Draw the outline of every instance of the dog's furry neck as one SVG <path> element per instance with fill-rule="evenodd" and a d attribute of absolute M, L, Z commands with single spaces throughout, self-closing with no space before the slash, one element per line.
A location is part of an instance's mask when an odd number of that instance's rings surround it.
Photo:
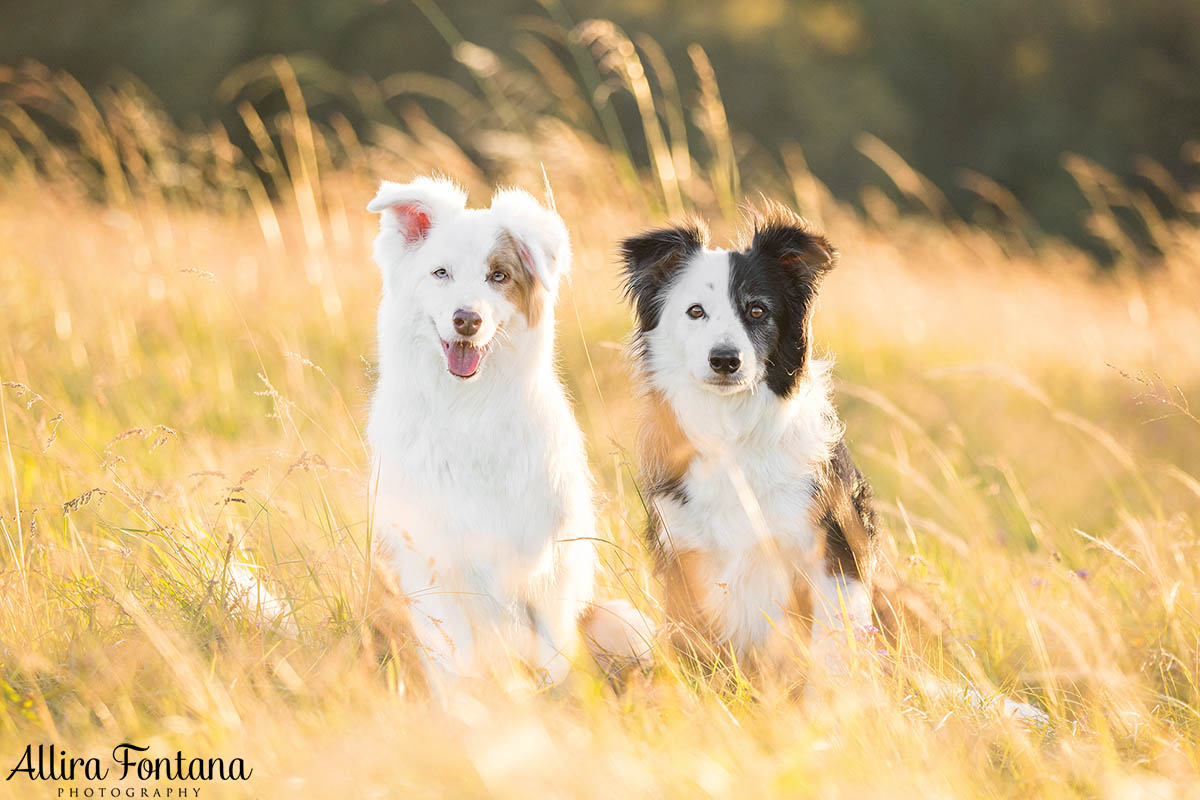
<path fill-rule="evenodd" d="M 668 401 L 682 430 L 701 458 L 726 455 L 730 449 L 748 448 L 761 450 L 799 439 L 804 442 L 807 458 L 813 465 L 825 462 L 842 435 L 842 427 L 830 399 L 832 362 L 813 358 L 806 367 L 805 374 L 788 397 L 781 398 L 760 384 L 752 389 L 726 396 L 713 394 L 688 381 L 672 385 L 655 377 L 652 367 L 643 362 L 643 385 L 648 391 L 660 392 Z"/>

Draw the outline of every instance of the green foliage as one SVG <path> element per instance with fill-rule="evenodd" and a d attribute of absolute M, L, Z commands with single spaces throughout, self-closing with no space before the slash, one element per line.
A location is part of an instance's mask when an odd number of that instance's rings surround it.
<path fill-rule="evenodd" d="M 144 82 L 174 117 L 239 123 L 222 83 L 238 68 L 277 53 L 292 56 L 318 118 L 339 110 L 360 124 L 385 109 L 398 114 L 414 99 L 404 90 L 376 98 L 378 108 L 365 107 L 353 84 L 360 75 L 411 89 L 416 74 L 466 85 L 480 78 L 478 55 L 494 52 L 504 62 L 536 66 L 546 51 L 560 60 L 570 79 L 607 98 L 589 60 L 568 57 L 564 32 L 589 17 L 609 17 L 630 34 L 645 56 L 660 41 L 670 64 L 686 63 L 687 46 L 699 42 L 712 60 L 733 128 L 751 134 L 737 147 L 776 162 L 782 144 L 798 142 L 812 170 L 842 199 L 856 200 L 863 186 L 891 184 L 858 150 L 861 132 L 879 137 L 947 194 L 952 213 L 995 223 L 994 203 L 980 201 L 978 173 L 1005 186 L 1028 213 L 1024 225 L 1096 245 L 1080 214 L 1088 205 L 1060 164 L 1063 153 L 1078 153 L 1137 185 L 1165 214 L 1196 213 L 1171 204 L 1172 179 L 1196 168 L 1195 152 L 1180 148 L 1200 130 L 1200 4 L 1186 0 L 987 0 L 983 2 L 864 0 L 769 0 L 668 2 L 664 0 L 544 0 L 541 7 L 529 0 L 415 2 L 366 0 L 275 2 L 264 0 L 130 0 L 119 7 L 87 0 L 47 0 L 9 8 L 0 31 L 0 65 L 30 58 L 67 71 L 92 90 L 130 74 Z M 641 136 L 646 122 L 628 96 L 617 96 L 595 122 L 613 147 L 627 140 L 635 162 L 647 164 L 655 145 Z M 540 110 L 536 99 L 511 86 L 483 88 L 484 99 L 521 98 L 507 115 L 494 101 L 491 108 L 518 129 Z M 462 107 L 445 93 L 422 105 L 439 125 Z M 687 100 L 704 88 L 682 74 L 678 90 Z M 1142 245 L 1149 239 L 1134 221 L 1133 239 Z M 487 51 L 464 50 L 462 42 L 480 45 Z"/>

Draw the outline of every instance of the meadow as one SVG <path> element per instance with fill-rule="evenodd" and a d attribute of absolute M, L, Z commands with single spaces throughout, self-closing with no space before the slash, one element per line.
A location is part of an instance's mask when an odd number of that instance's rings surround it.
<path fill-rule="evenodd" d="M 231 76 L 227 88 L 251 144 L 236 145 L 224 128 L 178 129 L 133 82 L 91 98 L 68 76 L 33 65 L 0 68 L 0 533 L 0 740 L 6 776 L 27 743 L 53 742 L 73 755 L 105 755 L 124 740 L 164 753 L 240 756 L 255 770 L 250 782 L 203 785 L 209 797 L 903 796 L 1194 797 L 1200 770 L 1200 420 L 1187 401 L 1200 396 L 1200 227 L 1200 190 L 1158 177 L 1156 201 L 1076 155 L 1062 159 L 1092 207 L 1087 222 L 1110 259 L 1040 235 L 1012 196 L 980 174 L 962 178 L 979 195 L 980 220 L 958 218 L 938 191 L 882 142 L 864 134 L 858 148 L 890 179 L 893 190 L 866 189 L 856 205 L 832 197 L 794 148 L 768 154 L 732 131 L 702 49 L 690 54 L 700 94 L 682 99 L 670 67 L 651 46 L 596 21 L 559 35 L 579 58 L 570 64 L 533 48 L 523 69 L 465 42 L 453 43 L 474 84 L 408 74 L 375 86 L 307 74 L 303 64 L 274 59 Z M 400 671 L 370 646 L 372 550 L 363 426 L 372 377 L 379 275 L 369 256 L 377 219 L 363 210 L 379 181 L 437 171 L 455 177 L 483 204 L 497 182 L 552 195 L 573 236 L 574 267 L 557 307 L 562 372 L 588 440 L 599 509 L 603 594 L 627 597 L 657 621 L 660 591 L 641 537 L 628 362 L 622 350 L 631 320 L 621 296 L 613 245 L 626 233 L 692 212 L 709 218 L 716 242 L 737 241 L 742 205 L 764 194 L 790 205 L 826 231 L 843 256 L 824 288 L 815 324 L 818 349 L 836 359 L 836 398 L 854 455 L 878 493 L 890 558 L 948 619 L 955 659 L 884 669 L 866 653 L 837 696 L 806 703 L 747 685 L 714 687 L 691 679 L 661 647 L 652 670 L 619 694 L 583 667 L 563 690 L 526 697 L 483 691 L 439 714 L 411 695 Z M 952 696 L 919 691 L 921 674 L 950 674 L 1045 708 L 1050 726 L 1030 728 Z M 371 125 L 309 116 L 306 97 L 340 90 L 370 111 Z M 641 142 L 625 142 L 606 96 L 626 95 L 641 118 Z M 0 784 L 0 797 L 52 797 L 56 788 L 17 777 Z M 246 570 L 288 608 L 277 612 L 228 576 Z M 451 124 L 433 122 L 429 103 L 457 109 Z M 282 113 L 259 114 L 264 97 L 282 101 Z M 1180 143 L 1200 165 L 1200 143 Z"/>

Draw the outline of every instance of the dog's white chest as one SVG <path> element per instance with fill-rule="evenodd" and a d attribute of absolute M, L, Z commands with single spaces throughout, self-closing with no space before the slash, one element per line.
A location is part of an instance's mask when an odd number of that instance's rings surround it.
<path fill-rule="evenodd" d="M 704 569 L 698 575 L 697 600 L 722 637 L 731 641 L 740 649 L 759 645 L 771 635 L 775 622 L 793 605 L 798 571 L 806 571 L 817 562 L 818 542 L 809 518 L 813 487 L 811 470 L 803 468 L 791 454 L 781 448 L 750 451 L 728 450 L 724 456 L 694 459 L 681 485 L 682 492 L 657 497 L 655 501 L 664 530 L 659 535 L 668 553 L 681 554 L 691 551 L 703 554 Z"/>
<path fill-rule="evenodd" d="M 781 448 L 775 452 L 746 452 L 732 449 L 723 456 L 694 459 L 682 481 L 683 497 L 670 498 L 663 509 L 673 529 L 671 534 L 680 550 L 695 547 L 707 550 L 739 551 L 753 546 L 762 539 L 772 539 L 791 549 L 809 549 L 814 542 L 808 516 L 813 490 L 812 471 L 800 466 Z"/>
<path fill-rule="evenodd" d="M 537 409 L 528 408 L 529 396 L 508 397 L 504 391 L 487 392 L 486 403 L 467 402 L 435 404 L 399 401 L 382 390 L 373 406 L 370 434 L 377 461 L 377 486 L 373 486 L 378 536 L 393 549 L 407 547 L 441 563 L 477 562 L 499 573 L 511 572 L 526 576 L 551 567 L 553 542 L 574 528 L 588 529 L 589 498 L 582 450 L 564 403 L 549 401 Z"/>

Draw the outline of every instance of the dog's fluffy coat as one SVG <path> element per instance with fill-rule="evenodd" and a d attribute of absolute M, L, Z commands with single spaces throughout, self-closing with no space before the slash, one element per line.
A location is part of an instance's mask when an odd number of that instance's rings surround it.
<path fill-rule="evenodd" d="M 516 657 L 548 683 L 562 680 L 578 638 L 577 621 L 598 616 L 591 606 L 595 563 L 592 491 L 582 438 L 554 367 L 554 298 L 572 257 L 562 219 L 520 190 L 499 191 L 488 209 L 467 209 L 465 193 L 449 182 L 423 178 L 406 185 L 385 182 L 368 208 L 381 214 L 374 256 L 384 276 L 378 320 L 379 378 L 371 406 L 368 434 L 373 456 L 374 529 L 409 600 L 411 619 L 433 681 L 483 675 Z"/>
<path fill-rule="evenodd" d="M 651 231 L 625 240 L 622 247 L 627 293 L 635 308 L 634 354 L 644 403 L 639 456 L 651 507 L 649 539 L 666 586 L 665 606 L 679 644 L 708 659 L 731 647 L 739 662 L 760 667 L 784 661 L 794 634 L 810 638 L 815 658 L 836 660 L 836 639 L 847 625 L 862 629 L 872 624 L 871 580 L 875 562 L 874 523 L 869 487 L 850 459 L 830 397 L 828 364 L 811 357 L 811 319 L 821 278 L 836 264 L 837 252 L 826 239 L 786 212 L 776 210 L 759 220 L 747 250 L 707 250 L 705 231 L 696 224 Z"/>

